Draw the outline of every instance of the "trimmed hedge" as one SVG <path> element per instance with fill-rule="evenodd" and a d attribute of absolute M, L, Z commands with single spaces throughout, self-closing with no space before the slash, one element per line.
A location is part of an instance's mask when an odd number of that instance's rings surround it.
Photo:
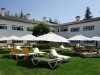
<path fill-rule="evenodd" d="M 33 44 L 33 48 L 36 47 L 38 47 L 40 49 L 50 49 L 52 47 L 59 47 L 59 44 L 57 43 L 40 43 L 38 44 Z"/>

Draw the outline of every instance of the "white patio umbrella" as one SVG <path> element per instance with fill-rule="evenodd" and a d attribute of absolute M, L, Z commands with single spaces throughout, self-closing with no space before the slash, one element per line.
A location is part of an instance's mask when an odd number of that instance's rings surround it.
<path fill-rule="evenodd" d="M 0 41 L 8 40 L 8 37 L 2 37 L 1 36 Z"/>
<path fill-rule="evenodd" d="M 74 36 L 68 39 L 68 40 L 73 41 L 80 41 L 78 42 L 77 42 L 77 46 L 80 42 L 81 41 L 91 41 L 91 39 L 82 35 L 78 35 Z M 90 44 L 87 42 L 86 42 L 87 44 L 86 45 Z"/>
<path fill-rule="evenodd" d="M 91 40 L 100 41 L 100 37 L 98 36 L 93 36 L 95 37 L 91 37 Z"/>
<path fill-rule="evenodd" d="M 37 40 L 40 41 L 45 41 L 58 42 L 67 42 L 68 43 L 69 42 L 68 39 L 65 38 L 56 34 L 52 32 L 50 32 L 50 33 L 42 35 L 42 36 L 37 37 Z"/>
<path fill-rule="evenodd" d="M 79 40 L 83 41 L 87 40 L 91 40 L 91 39 L 82 35 L 78 35 L 74 36 L 68 39 L 69 40 Z"/>
<path fill-rule="evenodd" d="M 7 38 L 7 43 L 12 43 L 13 40 L 19 40 L 19 37 L 18 37 L 14 35 L 10 36 Z M 13 45 L 14 47 L 14 42 Z"/>
<path fill-rule="evenodd" d="M 36 41 L 36 37 L 30 34 L 23 36 L 18 39 L 20 40 L 29 41 L 29 47 L 30 45 L 30 41 L 33 40 L 31 41 Z"/>
<path fill-rule="evenodd" d="M 30 34 L 23 36 L 18 39 L 20 40 L 36 40 L 36 37 Z"/>
<path fill-rule="evenodd" d="M 8 39 L 8 37 L 2 37 L 1 39 L 0 37 L 0 41 L 3 41 L 7 41 Z M 5 42 L 4 42 L 4 46 L 5 46 Z"/>
<path fill-rule="evenodd" d="M 20 38 L 18 37 L 13 35 L 11 36 L 10 36 L 6 39 L 9 40 L 18 40 Z"/>
<path fill-rule="evenodd" d="M 96 44 L 95 44 L 97 48 L 98 46 L 98 41 L 100 41 L 100 37 L 99 36 L 95 36 L 90 38 L 92 39 L 90 40 L 94 40 Z"/>

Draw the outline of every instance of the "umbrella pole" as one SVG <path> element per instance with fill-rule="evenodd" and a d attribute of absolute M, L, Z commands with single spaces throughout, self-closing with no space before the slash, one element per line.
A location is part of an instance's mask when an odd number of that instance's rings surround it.
<path fill-rule="evenodd" d="M 30 47 L 30 40 L 29 42 L 29 49 Z"/>
<path fill-rule="evenodd" d="M 98 47 L 98 41 L 94 41 L 96 42 L 96 47 Z"/>
<path fill-rule="evenodd" d="M 5 40 L 3 40 L 4 45 L 5 47 Z"/>
<path fill-rule="evenodd" d="M 12 39 L 13 47 L 14 49 L 14 41 Z"/>
<path fill-rule="evenodd" d="M 30 47 L 30 41 L 28 41 L 29 43 L 29 49 Z"/>

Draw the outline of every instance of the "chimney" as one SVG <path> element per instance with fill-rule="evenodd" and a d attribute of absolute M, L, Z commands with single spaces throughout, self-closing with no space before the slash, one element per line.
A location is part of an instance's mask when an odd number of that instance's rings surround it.
<path fill-rule="evenodd" d="M 5 8 L 1 8 L 1 16 L 5 16 Z"/>
<path fill-rule="evenodd" d="M 80 20 L 80 16 L 76 16 L 76 22 L 79 22 Z"/>
<path fill-rule="evenodd" d="M 30 20 L 29 19 L 30 15 L 28 12 L 26 15 L 26 19 Z"/>
<path fill-rule="evenodd" d="M 43 22 L 46 22 L 46 17 L 43 17 Z"/>

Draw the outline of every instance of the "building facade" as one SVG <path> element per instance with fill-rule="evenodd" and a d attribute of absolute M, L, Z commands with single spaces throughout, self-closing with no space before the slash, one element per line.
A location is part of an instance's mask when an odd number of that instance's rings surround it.
<path fill-rule="evenodd" d="M 60 24 L 53 24 L 46 22 L 46 17 L 45 20 L 44 18 L 42 22 L 46 23 L 50 28 L 52 32 L 56 32 L 55 33 L 62 36 L 66 38 L 69 38 L 74 36 L 80 34 L 84 36 L 89 37 L 89 38 L 95 36 L 100 36 L 100 17 L 88 19 L 89 20 L 80 20 L 80 16 L 77 16 L 76 19 L 76 21 L 66 23 Z M 32 31 L 30 29 L 36 24 L 40 23 L 42 21 L 31 20 L 29 19 L 29 15 L 27 15 L 27 19 L 20 18 L 11 16 L 5 16 L 4 11 L 4 9 L 2 9 L 2 12 L 0 14 L 0 38 L 2 37 L 6 37 L 4 36 L 8 37 L 14 35 L 20 37 L 28 34 L 32 34 Z"/>
<path fill-rule="evenodd" d="M 80 20 L 78 23 L 77 21 L 68 23 L 61 24 L 59 27 L 56 27 L 60 30 L 56 32 L 59 34 L 67 33 L 67 35 L 65 37 L 69 38 L 76 35 L 81 34 L 87 37 L 100 36 L 100 17 L 96 18 L 94 18 L 86 20 Z"/>
<path fill-rule="evenodd" d="M 90 38 L 95 36 L 99 36 L 100 38 L 100 17 L 96 17 L 98 18 L 93 18 L 86 20 L 81 20 L 76 18 L 76 21 L 62 24 L 56 28 L 59 30 L 55 33 L 62 35 L 64 37 L 69 38 L 74 36 L 77 35 L 81 34 L 82 35 Z M 94 41 L 92 41 L 89 43 L 94 45 L 97 43 Z M 100 46 L 100 41 L 98 41 L 98 46 Z"/>

